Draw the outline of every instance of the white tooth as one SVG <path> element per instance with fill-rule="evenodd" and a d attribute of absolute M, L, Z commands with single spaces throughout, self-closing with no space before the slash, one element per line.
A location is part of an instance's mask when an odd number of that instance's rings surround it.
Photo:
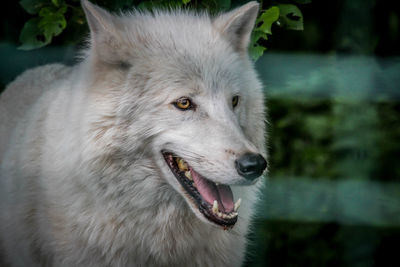
<path fill-rule="evenodd" d="M 238 216 L 238 213 L 236 212 L 234 212 L 232 213 L 234 217 Z"/>
<path fill-rule="evenodd" d="M 239 198 L 234 205 L 234 211 L 236 212 L 240 206 L 241 202 L 241 198 Z"/>
<path fill-rule="evenodd" d="M 191 172 L 189 171 L 185 171 L 185 176 L 190 180 L 192 180 Z"/>
<path fill-rule="evenodd" d="M 220 212 L 219 212 L 216 214 L 220 217 L 223 217 L 223 214 Z"/>
<path fill-rule="evenodd" d="M 218 209 L 218 204 L 217 200 L 214 200 L 213 207 L 212 208 L 212 212 L 215 214 L 217 214 L 219 210 Z"/>

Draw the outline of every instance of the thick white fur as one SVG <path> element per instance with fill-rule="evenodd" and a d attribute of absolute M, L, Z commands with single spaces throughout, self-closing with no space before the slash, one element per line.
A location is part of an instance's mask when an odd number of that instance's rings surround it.
<path fill-rule="evenodd" d="M 247 186 L 234 168 L 234 159 L 246 152 L 260 152 L 265 156 L 264 104 L 261 85 L 245 50 L 258 8 L 254 2 L 216 18 L 179 11 L 148 13 L 135 12 L 117 17 L 83 0 L 91 30 L 91 46 L 82 62 L 74 67 L 52 64 L 26 71 L 7 87 L 0 99 L 0 152 L 1 168 L 0 192 L 1 262 L 13 266 L 240 266 L 243 260 L 249 222 L 262 180 Z M 238 221 L 232 229 L 226 230 L 205 220 L 184 194 L 159 152 L 163 149 L 169 149 L 187 160 L 192 167 L 211 180 L 232 185 L 235 198 L 242 198 Z M 170 103 L 182 96 L 190 96 L 196 104 L 196 110 L 180 111 Z M 233 95 L 241 95 L 239 105 L 234 111 L 230 105 Z"/>

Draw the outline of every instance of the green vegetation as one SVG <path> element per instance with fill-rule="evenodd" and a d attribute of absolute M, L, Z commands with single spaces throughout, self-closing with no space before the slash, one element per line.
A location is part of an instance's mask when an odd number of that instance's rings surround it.
<path fill-rule="evenodd" d="M 53 38 L 62 34 L 74 36 L 68 36 L 68 42 L 76 43 L 82 40 L 83 33 L 86 29 L 86 24 L 83 11 L 81 9 L 79 0 L 21 0 L 20 5 L 30 14 L 34 16 L 25 23 L 20 35 L 20 40 L 22 44 L 18 49 L 27 50 L 36 49 L 47 45 L 51 43 Z M 249 50 L 252 58 L 256 60 L 263 54 L 266 48 L 262 42 L 268 39 L 268 35 L 272 34 L 271 28 L 272 24 L 276 22 L 283 27 L 293 30 L 303 30 L 303 20 L 301 10 L 294 4 L 280 4 L 277 1 L 273 6 L 261 10 L 252 38 Z M 113 11 L 129 9 L 133 7 L 150 10 L 157 8 L 184 8 L 196 10 L 201 10 L 205 9 L 213 14 L 226 10 L 238 4 L 229 0 L 137 0 L 128 0 L 106 1 L 92 1 Z M 310 1 L 293 1 L 299 3 L 307 3 Z"/>

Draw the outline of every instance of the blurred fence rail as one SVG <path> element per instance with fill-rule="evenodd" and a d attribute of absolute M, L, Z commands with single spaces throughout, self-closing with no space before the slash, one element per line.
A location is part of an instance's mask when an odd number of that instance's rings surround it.
<path fill-rule="evenodd" d="M 352 225 L 385 226 L 383 227 L 396 226 L 400 226 L 400 183 L 388 183 L 357 180 L 318 180 L 296 177 L 291 177 L 287 178 L 269 179 L 266 186 L 263 190 L 263 195 L 258 208 L 257 218 L 261 219 L 312 222 L 336 222 L 341 224 Z"/>

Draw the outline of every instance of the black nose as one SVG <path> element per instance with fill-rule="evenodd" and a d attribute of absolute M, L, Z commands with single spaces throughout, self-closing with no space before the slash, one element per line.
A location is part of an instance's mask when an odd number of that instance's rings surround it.
<path fill-rule="evenodd" d="M 267 163 L 265 159 L 259 154 L 249 153 L 245 154 L 235 161 L 235 164 L 238 174 L 249 180 L 253 180 L 261 175 L 267 166 Z"/>

